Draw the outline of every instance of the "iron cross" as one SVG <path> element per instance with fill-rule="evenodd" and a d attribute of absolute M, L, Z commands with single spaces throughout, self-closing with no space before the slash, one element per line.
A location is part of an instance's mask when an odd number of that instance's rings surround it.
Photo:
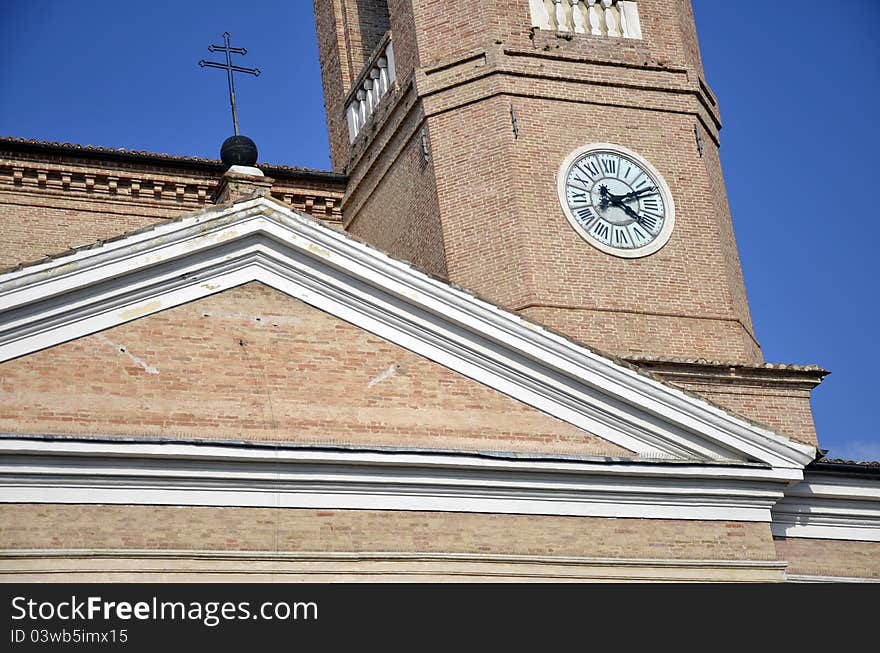
<path fill-rule="evenodd" d="M 230 33 L 225 31 L 223 35 L 224 41 L 224 45 L 220 46 L 211 44 L 208 48 L 210 52 L 224 52 L 226 55 L 226 64 L 202 60 L 198 62 L 201 67 L 210 67 L 224 69 L 227 71 L 231 107 L 233 120 L 234 132 L 235 136 L 239 135 L 233 76 L 233 72 L 238 72 L 250 74 L 257 76 L 261 74 L 260 70 L 256 68 L 253 69 L 237 66 L 232 63 L 231 55 L 236 54 L 245 55 L 248 51 L 244 48 L 235 48 L 230 46 Z"/>

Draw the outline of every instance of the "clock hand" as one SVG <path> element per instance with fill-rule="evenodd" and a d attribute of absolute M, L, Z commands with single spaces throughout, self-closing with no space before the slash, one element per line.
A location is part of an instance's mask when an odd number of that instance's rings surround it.
<path fill-rule="evenodd" d="M 612 196 L 616 198 L 623 200 L 637 198 L 641 196 L 642 194 L 656 191 L 656 189 L 652 187 L 649 187 L 644 189 L 636 191 L 631 191 L 631 192 L 621 196 Z"/>
<path fill-rule="evenodd" d="M 614 203 L 638 198 L 643 194 L 652 192 L 656 192 L 656 188 L 650 187 L 636 191 L 632 191 L 623 195 L 617 195 L 610 193 L 604 185 L 599 188 L 601 199 L 600 201 L 603 208 L 607 207 L 609 202 Z"/>
<path fill-rule="evenodd" d="M 614 197 L 609 198 L 611 203 L 621 208 L 639 224 L 641 225 L 641 221 L 642 219 L 640 215 L 634 211 L 621 200 Z"/>

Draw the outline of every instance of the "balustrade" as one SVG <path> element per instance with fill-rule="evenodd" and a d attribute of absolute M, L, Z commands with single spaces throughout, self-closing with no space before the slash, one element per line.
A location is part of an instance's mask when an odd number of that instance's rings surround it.
<path fill-rule="evenodd" d="M 636 2 L 631 0 L 530 0 L 532 24 L 537 29 L 615 37 L 641 39 L 641 30 Z"/>
<path fill-rule="evenodd" d="M 348 122 L 350 141 L 354 142 L 361 130 L 381 100 L 391 89 L 396 78 L 392 41 L 388 37 L 385 43 L 366 67 L 356 82 L 353 90 L 350 94 L 346 109 L 346 117 Z"/>

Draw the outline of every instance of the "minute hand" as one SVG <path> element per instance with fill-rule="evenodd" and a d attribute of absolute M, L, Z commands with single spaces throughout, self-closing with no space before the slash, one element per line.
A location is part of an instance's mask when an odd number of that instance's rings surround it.
<path fill-rule="evenodd" d="M 637 222 L 641 225 L 641 221 L 642 219 L 640 215 L 634 211 L 621 200 L 613 196 L 609 198 L 611 203 L 621 208 Z"/>
<path fill-rule="evenodd" d="M 637 191 L 632 191 L 623 195 L 614 195 L 610 193 L 608 195 L 610 199 L 623 200 L 627 200 L 632 199 L 639 198 L 642 194 L 655 192 L 656 189 L 652 187 L 648 187 Z"/>

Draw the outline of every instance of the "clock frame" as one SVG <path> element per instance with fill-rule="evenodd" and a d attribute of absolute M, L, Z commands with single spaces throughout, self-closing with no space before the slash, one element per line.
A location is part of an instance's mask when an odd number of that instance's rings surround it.
<path fill-rule="evenodd" d="M 557 189 L 559 200 L 568 221 L 581 238 L 600 251 L 622 258 L 639 258 L 651 255 L 667 244 L 673 232 L 675 220 L 675 206 L 669 187 L 660 173 L 648 160 L 630 149 L 611 143 L 593 143 L 576 148 L 565 160 L 559 168 Z M 657 192 L 620 202 L 623 195 L 612 194 L 618 192 L 631 195 L 640 192 L 638 185 L 644 186 L 642 193 L 653 186 Z M 601 163 L 595 175 L 585 163 L 597 163 Z M 573 199 L 570 194 L 586 196 L 582 204 Z M 608 168 L 602 169 L 602 161 L 607 161 Z M 613 204 L 602 198 L 614 198 Z M 645 178 L 652 186 L 644 185 Z"/>

